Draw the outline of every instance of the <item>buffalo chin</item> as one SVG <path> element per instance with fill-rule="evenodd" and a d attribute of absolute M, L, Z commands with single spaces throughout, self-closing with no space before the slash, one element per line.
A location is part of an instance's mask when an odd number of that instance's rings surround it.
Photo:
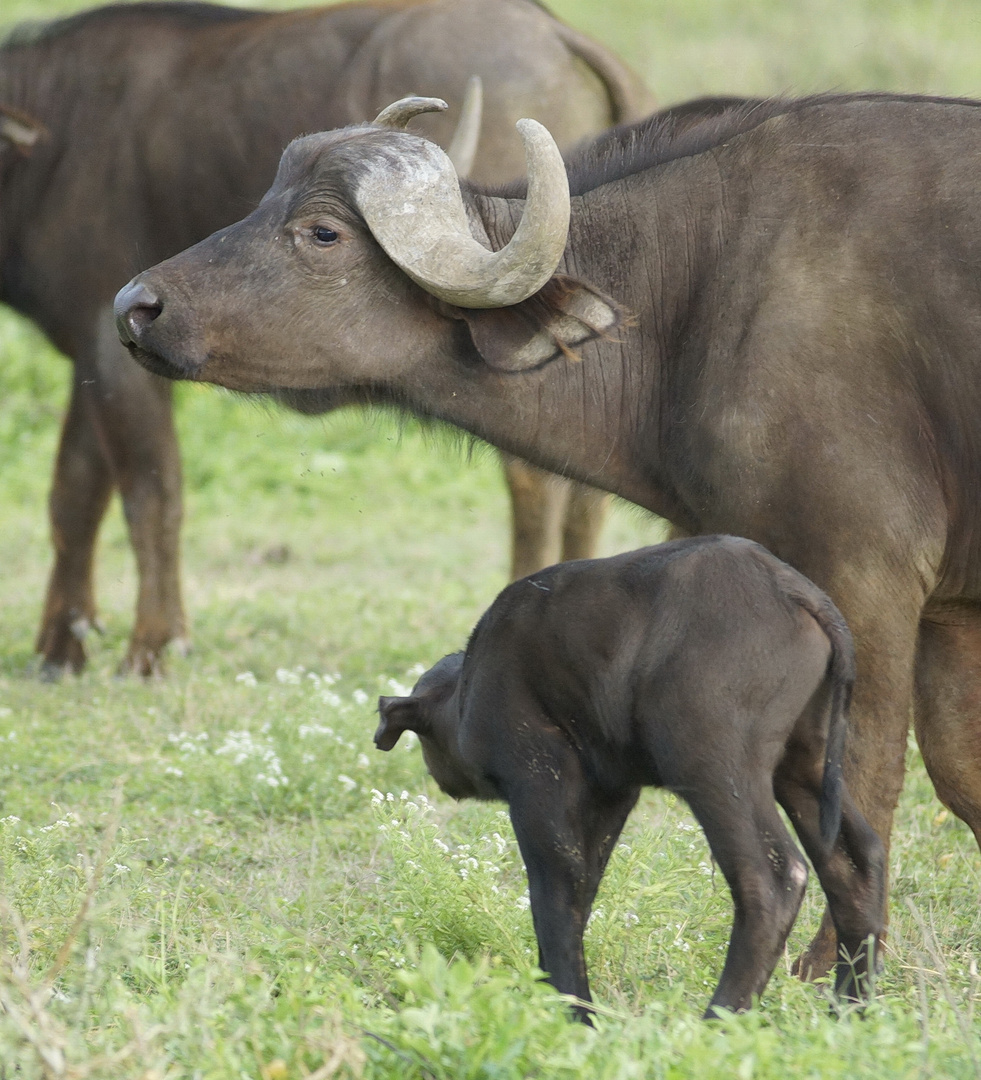
<path fill-rule="evenodd" d="M 131 357 L 142 367 L 154 374 L 172 380 L 183 380 L 194 379 L 194 374 L 160 355 L 147 351 L 132 343 L 126 343 L 125 346 Z"/>

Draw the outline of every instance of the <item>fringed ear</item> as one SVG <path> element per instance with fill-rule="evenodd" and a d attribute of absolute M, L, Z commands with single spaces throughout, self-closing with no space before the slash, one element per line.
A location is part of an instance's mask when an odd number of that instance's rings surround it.
<path fill-rule="evenodd" d="M 488 309 L 455 309 L 454 315 L 467 323 L 474 346 L 488 365 L 500 371 L 512 373 L 532 371 L 561 356 L 577 362 L 576 347 L 596 338 L 609 336 L 624 319 L 624 311 L 614 300 L 589 285 L 564 275 L 556 275 L 534 296 L 514 306 Z"/>
<path fill-rule="evenodd" d="M 37 142 L 48 133 L 44 125 L 30 115 L 12 107 L 0 104 L 0 148 L 4 143 L 10 146 L 23 156 L 28 156 Z"/>
<path fill-rule="evenodd" d="M 379 712 L 381 719 L 374 736 L 375 745 L 380 750 L 387 751 L 393 748 L 404 731 L 412 731 L 418 734 L 429 731 L 429 725 L 423 713 L 420 700 L 415 697 L 383 697 L 379 698 Z"/>

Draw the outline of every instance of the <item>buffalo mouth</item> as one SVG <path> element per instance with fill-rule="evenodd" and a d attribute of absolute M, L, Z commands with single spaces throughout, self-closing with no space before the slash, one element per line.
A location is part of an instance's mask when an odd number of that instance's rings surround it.
<path fill-rule="evenodd" d="M 159 354 L 150 351 L 132 342 L 123 341 L 124 345 L 132 358 L 143 368 L 156 375 L 172 380 L 193 380 L 195 376 L 194 372 L 179 364 Z"/>

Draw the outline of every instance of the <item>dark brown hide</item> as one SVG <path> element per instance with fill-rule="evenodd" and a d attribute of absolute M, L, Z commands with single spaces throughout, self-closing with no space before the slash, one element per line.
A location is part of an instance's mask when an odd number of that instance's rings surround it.
<path fill-rule="evenodd" d="M 335 215 L 346 239 L 328 253 L 275 245 L 315 174 L 331 175 L 341 205 L 347 197 L 346 179 L 330 172 L 339 136 L 318 136 L 288 150 L 276 187 L 253 217 L 141 277 L 138 285 L 156 297 L 158 318 L 127 329 L 137 356 L 160 371 L 255 390 L 316 386 L 327 397 L 359 391 L 456 424 L 529 460 L 607 488 L 664 516 L 690 533 L 723 532 L 753 537 L 829 592 L 856 635 L 858 674 L 845 771 L 851 793 L 877 833 L 887 841 L 903 775 L 909 716 L 939 797 L 981 837 L 981 429 L 981 210 L 975 165 L 981 158 L 981 105 L 971 102 L 865 95 L 747 106 L 673 138 L 658 120 L 602 139 L 569 169 L 574 192 L 569 247 L 558 269 L 614 297 L 635 315 L 614 336 L 580 346 L 581 363 L 559 359 L 536 371 L 508 375 L 483 363 L 461 314 L 441 309 L 391 265 L 348 209 Z M 511 235 L 521 200 L 467 190 L 467 203 L 496 248 Z M 826 971 L 834 957 L 828 923 L 802 968 Z M 257 288 L 290 318 L 280 323 L 252 318 Z M 319 303 L 337 273 L 361 284 Z M 397 328 L 413 348 L 395 357 L 385 347 Z M 243 255 L 262 268 L 245 281 L 239 271 Z M 296 265 L 317 265 L 314 286 Z M 362 352 L 349 349 L 354 330 Z"/>
<path fill-rule="evenodd" d="M 37 644 L 49 672 L 84 664 L 83 635 L 96 622 L 91 565 L 97 531 L 113 488 L 120 490 L 138 566 L 139 588 L 134 629 L 124 668 L 147 674 L 158 670 L 161 648 L 186 634 L 179 587 L 180 467 L 168 385 L 133 366 L 118 347 L 111 317 L 112 296 L 135 273 L 250 212 L 270 182 L 283 147 L 297 134 L 369 119 L 395 98 L 410 92 L 443 97 L 452 106 L 446 115 L 421 117 L 411 126 L 444 143 L 450 139 L 467 79 L 475 73 L 484 79 L 484 121 L 473 176 L 489 182 L 506 180 L 524 168 L 514 120 L 531 115 L 554 127 L 561 146 L 650 110 L 648 92 L 614 57 L 526 0 L 437 0 L 433 2 L 358 3 L 278 13 L 253 12 L 203 4 L 141 4 L 101 8 L 39 28 L 23 28 L 0 49 L 0 103 L 41 122 L 50 132 L 27 157 L 13 149 L 0 159 L 0 297 L 33 320 L 74 363 L 73 391 L 56 464 L 50 504 L 55 560 Z M 580 548 L 570 541 L 567 554 L 588 554 L 602 514 L 601 495 L 577 485 L 554 492 L 542 473 L 514 464 L 516 562 L 521 573 L 559 556 L 546 531 L 587 529 Z M 15 137 L 4 128 L 0 144 Z"/>
<path fill-rule="evenodd" d="M 452 796 L 507 800 L 527 873 L 541 967 L 559 990 L 590 1002 L 582 937 L 604 868 L 642 785 L 666 786 L 689 803 L 731 888 L 735 913 L 727 959 L 709 1009 L 744 1010 L 762 992 L 781 954 L 805 892 L 807 868 L 777 813 L 775 799 L 783 806 L 811 859 L 832 910 L 838 941 L 837 991 L 850 1000 L 864 996 L 872 948 L 883 928 L 885 901 L 884 848 L 841 785 L 841 760 L 855 663 L 851 636 L 835 606 L 812 583 L 754 543 L 731 537 L 699 537 L 600 560 L 581 560 L 550 568 L 507 587 L 482 617 L 465 651 L 445 658 L 421 678 L 410 696 L 380 699 L 376 746 L 389 751 L 405 729 L 418 733 L 428 768 L 443 790 Z"/>

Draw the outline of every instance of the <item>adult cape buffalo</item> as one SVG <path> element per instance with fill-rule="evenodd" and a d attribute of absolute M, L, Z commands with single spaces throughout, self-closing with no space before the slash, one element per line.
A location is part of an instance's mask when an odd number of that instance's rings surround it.
<path fill-rule="evenodd" d="M 651 99 L 640 83 L 609 53 L 526 0 L 382 0 L 279 13 L 254 12 L 196 3 L 109 6 L 40 27 L 16 29 L 0 52 L 0 197 L 0 298 L 34 320 L 74 363 L 73 389 L 55 469 L 49 509 L 56 557 L 37 643 L 48 671 L 84 665 L 83 635 L 96 622 L 92 564 L 97 531 L 113 487 L 121 493 L 140 578 L 136 620 L 124 667 L 147 675 L 157 669 L 163 645 L 186 634 L 179 584 L 180 468 L 168 385 L 133 366 L 119 346 L 110 315 L 113 295 L 135 272 L 186 247 L 251 210 L 269 185 L 284 145 L 298 134 L 368 119 L 394 98 L 413 91 L 441 95 L 455 106 L 446 117 L 423 117 L 419 129 L 441 143 L 449 139 L 467 79 L 476 73 L 484 80 L 484 122 L 472 175 L 486 182 L 510 179 L 524 168 L 514 120 L 531 114 L 552 126 L 561 145 L 651 111 Z M 561 501 L 569 498 L 566 555 L 588 554 L 602 510 L 599 494 L 582 488 L 551 493 L 543 475 L 513 463 L 509 473 L 515 501 L 515 573 L 525 573 L 560 556 L 546 529 L 560 530 Z"/>
<path fill-rule="evenodd" d="M 348 400 L 391 401 L 420 414 L 440 417 L 541 465 L 618 493 L 694 533 L 728 532 L 756 539 L 826 589 L 849 621 L 857 642 L 858 672 L 845 779 L 872 826 L 887 841 L 902 780 L 909 715 L 938 796 L 981 837 L 981 194 L 981 108 L 977 102 L 854 94 L 748 105 L 675 136 L 657 119 L 602 137 L 570 166 L 571 215 L 566 172 L 547 133 L 532 121 L 521 122 L 529 160 L 529 189 L 487 191 L 457 180 L 441 150 L 413 134 L 367 126 L 298 139 L 285 153 L 274 185 L 253 215 L 137 278 L 116 297 L 120 334 L 141 364 L 168 377 L 209 381 L 241 390 L 319 392 L 325 404 Z M 815 971 L 831 966 L 829 925 L 803 959 Z"/>

